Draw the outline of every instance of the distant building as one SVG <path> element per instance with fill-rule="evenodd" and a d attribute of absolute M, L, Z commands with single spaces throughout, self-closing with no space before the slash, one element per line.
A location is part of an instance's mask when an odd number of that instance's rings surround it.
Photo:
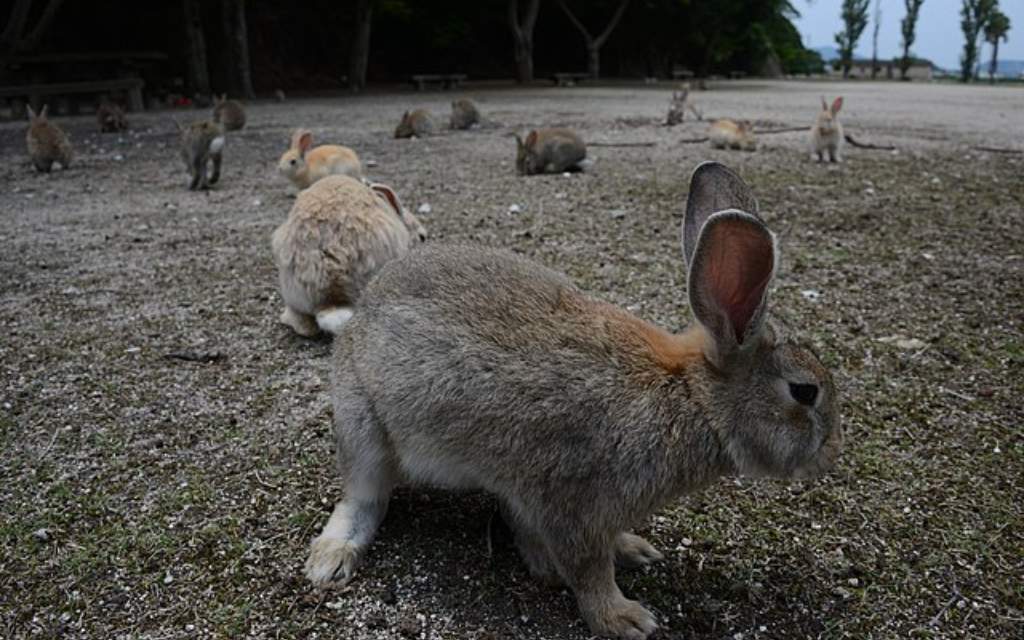
<path fill-rule="evenodd" d="M 931 80 L 937 67 L 928 59 L 914 58 L 907 72 L 908 80 Z M 877 79 L 900 79 L 899 59 L 884 60 L 877 60 Z M 872 59 L 855 58 L 852 62 L 849 77 L 870 79 L 872 75 Z M 831 75 L 842 75 L 842 69 L 840 65 L 838 69 L 832 68 Z M 838 60 L 833 63 L 838 65 Z"/>

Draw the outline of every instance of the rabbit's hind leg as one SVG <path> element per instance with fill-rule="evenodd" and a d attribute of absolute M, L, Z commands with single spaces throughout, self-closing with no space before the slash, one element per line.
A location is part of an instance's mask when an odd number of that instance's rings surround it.
<path fill-rule="evenodd" d="M 542 583 L 553 586 L 562 584 L 556 567 L 552 561 L 550 553 L 545 545 L 543 540 L 534 530 L 502 500 L 501 505 L 502 518 L 512 531 L 517 549 L 532 576 Z"/>
<path fill-rule="evenodd" d="M 339 395 L 335 398 L 337 445 L 345 471 L 345 497 L 335 507 L 321 534 L 313 542 L 305 568 L 307 578 L 316 585 L 322 587 L 334 582 L 344 585 L 353 577 L 360 560 L 385 516 L 396 476 L 382 431 L 374 424 L 372 411 L 355 386 L 347 388 L 343 385 L 335 385 Z"/>
<path fill-rule="evenodd" d="M 309 315 L 298 312 L 291 308 L 286 306 L 282 312 L 279 319 L 281 323 L 286 325 L 293 329 L 299 336 L 310 337 L 317 335 L 320 330 L 314 317 Z"/>
<path fill-rule="evenodd" d="M 643 538 L 631 533 L 623 532 L 617 535 L 615 546 L 615 565 L 625 568 L 634 568 L 649 564 L 663 559 L 664 555 Z"/>

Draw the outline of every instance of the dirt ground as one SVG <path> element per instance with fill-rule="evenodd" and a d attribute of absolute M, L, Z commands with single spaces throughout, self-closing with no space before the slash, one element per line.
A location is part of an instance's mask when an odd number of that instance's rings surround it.
<path fill-rule="evenodd" d="M 978 151 L 974 145 L 1024 148 L 1024 90 L 912 84 L 736 82 L 694 94 L 706 115 L 754 118 L 763 129 L 811 124 L 821 94 L 846 96 L 842 121 L 859 140 L 898 147 L 895 152 L 848 148 L 842 166 L 811 163 L 805 133 L 766 134 L 757 153 L 719 151 L 679 141 L 703 135 L 704 123 L 662 128 L 670 85 L 466 90 L 501 127 L 398 142 L 389 136 L 405 108 L 428 107 L 445 115 L 452 93 L 397 93 L 251 104 L 247 128 L 228 137 L 222 182 L 207 193 L 188 192 L 170 116 L 185 120 L 200 113 L 133 113 L 128 134 L 98 134 L 91 116 L 56 119 L 72 136 L 78 155 L 70 170 L 37 175 L 25 155 L 24 123 L 0 123 L 0 636 L 14 638 L 586 638 L 571 593 L 531 581 L 486 495 L 401 489 L 357 579 L 344 590 L 318 594 L 301 577 L 306 551 L 343 489 L 333 473 L 326 380 L 330 341 L 301 339 L 276 322 L 280 305 L 268 240 L 293 203 L 274 167 L 293 126 L 309 126 L 321 140 L 351 145 L 414 208 L 431 205 L 423 220 L 434 242 L 458 241 L 509 247 L 570 274 L 583 288 L 676 331 L 688 323 L 678 232 L 689 173 L 702 160 L 717 159 L 735 168 L 752 184 L 784 256 L 774 294 L 775 309 L 808 337 L 838 377 L 847 445 L 837 470 L 813 485 L 729 479 L 658 514 L 639 530 L 667 555 L 662 563 L 618 576 L 623 592 L 651 607 L 662 625 L 659 638 L 1020 638 L 1024 632 L 1024 339 L 1024 156 Z M 584 174 L 521 178 L 514 174 L 511 132 L 541 125 L 572 126 L 591 142 L 650 143 L 654 146 L 590 147 L 593 166 Z"/>

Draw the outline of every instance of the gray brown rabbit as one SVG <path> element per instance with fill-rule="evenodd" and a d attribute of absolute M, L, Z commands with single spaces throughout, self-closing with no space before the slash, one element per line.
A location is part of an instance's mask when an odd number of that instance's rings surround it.
<path fill-rule="evenodd" d="M 451 103 L 452 111 L 449 125 L 452 130 L 463 130 L 471 128 L 472 126 L 482 124 L 482 119 L 479 110 L 473 101 L 468 99 L 463 98 L 455 100 Z"/>
<path fill-rule="evenodd" d="M 119 132 L 126 130 L 128 127 L 127 120 L 123 109 L 116 103 L 106 100 L 102 100 L 97 108 L 96 114 L 97 122 L 102 133 Z"/>
<path fill-rule="evenodd" d="M 27 107 L 30 122 L 26 134 L 26 142 L 28 154 L 35 168 L 41 172 L 50 172 L 54 163 L 59 163 L 63 169 L 69 168 L 73 157 L 73 150 L 67 135 L 56 125 L 47 120 L 48 105 L 44 105 L 38 115 L 31 107 Z"/>
<path fill-rule="evenodd" d="M 222 154 L 225 142 L 223 127 L 217 123 L 206 120 L 192 123 L 186 126 L 176 123 L 180 132 L 180 154 L 187 167 L 190 176 L 189 189 L 192 190 L 208 188 L 219 180 L 222 161 Z M 208 166 L 212 161 L 213 173 L 208 176 Z"/>
<path fill-rule="evenodd" d="M 214 96 L 213 121 L 222 124 L 226 131 L 233 131 L 242 129 L 246 123 L 246 112 L 244 107 L 238 100 L 229 100 L 226 93 L 219 96 Z"/>
<path fill-rule="evenodd" d="M 428 111 L 424 109 L 418 109 L 411 112 L 407 111 L 403 114 L 402 118 L 394 133 L 394 138 L 398 139 L 416 137 L 422 137 L 436 133 L 438 129 L 437 123 L 432 114 Z"/>
<path fill-rule="evenodd" d="M 625 598 L 615 582 L 615 565 L 647 564 L 662 555 L 644 540 L 628 531 L 680 495 L 703 488 L 725 475 L 813 478 L 832 466 L 842 446 L 837 390 L 819 358 L 795 336 L 768 319 L 769 289 L 779 261 L 775 238 L 758 215 L 756 200 L 739 177 L 718 163 L 703 163 L 694 172 L 684 213 L 682 252 L 688 271 L 687 293 L 696 324 L 675 335 L 579 290 L 565 276 L 510 252 L 476 247 L 426 246 L 386 265 L 364 292 L 356 312 L 336 338 L 331 367 L 337 457 L 346 492 L 312 546 L 305 574 L 316 585 L 350 581 L 386 513 L 391 492 L 399 484 L 416 483 L 463 489 L 482 489 L 496 496 L 529 570 L 540 578 L 562 581 L 574 592 L 582 615 L 594 634 L 643 639 L 657 628 L 655 617 L 638 602 Z"/>
<path fill-rule="evenodd" d="M 685 112 L 690 111 L 698 120 L 702 120 L 702 113 L 697 109 L 695 105 L 689 98 L 689 88 L 684 86 L 683 90 L 678 92 L 674 91 L 670 102 L 670 106 L 667 114 L 666 121 L 666 126 L 674 126 L 683 122 L 685 118 Z"/>
<path fill-rule="evenodd" d="M 586 156 L 586 146 L 578 134 L 571 130 L 562 128 L 548 128 L 531 131 L 524 140 L 516 135 L 517 148 L 516 167 L 519 175 L 532 175 L 544 173 L 557 173 L 581 169 Z"/>

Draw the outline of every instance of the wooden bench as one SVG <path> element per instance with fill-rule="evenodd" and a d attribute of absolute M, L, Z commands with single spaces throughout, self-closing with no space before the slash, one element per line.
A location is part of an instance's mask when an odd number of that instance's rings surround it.
<path fill-rule="evenodd" d="M 553 80 L 557 86 L 572 86 L 586 79 L 590 78 L 590 74 L 582 72 L 559 72 L 552 75 Z"/>
<path fill-rule="evenodd" d="M 144 82 L 139 78 L 123 78 L 115 80 L 63 82 L 0 87 L 0 98 L 6 98 L 10 100 L 15 117 L 25 112 L 22 99 L 27 98 L 34 110 L 39 111 L 44 103 L 45 96 L 62 96 L 74 94 L 101 94 L 113 91 L 127 91 L 129 111 L 144 111 L 142 92 Z"/>
<path fill-rule="evenodd" d="M 415 84 L 418 91 L 424 90 L 428 84 L 434 83 L 439 84 L 444 89 L 457 89 L 468 77 L 464 74 L 420 74 L 412 76 L 412 82 Z"/>
<path fill-rule="evenodd" d="M 745 71 L 734 70 L 729 73 L 729 77 L 734 80 L 743 78 L 747 75 Z"/>
<path fill-rule="evenodd" d="M 694 74 L 691 70 L 687 69 L 673 69 L 671 73 L 673 80 L 688 80 L 693 78 Z"/>

